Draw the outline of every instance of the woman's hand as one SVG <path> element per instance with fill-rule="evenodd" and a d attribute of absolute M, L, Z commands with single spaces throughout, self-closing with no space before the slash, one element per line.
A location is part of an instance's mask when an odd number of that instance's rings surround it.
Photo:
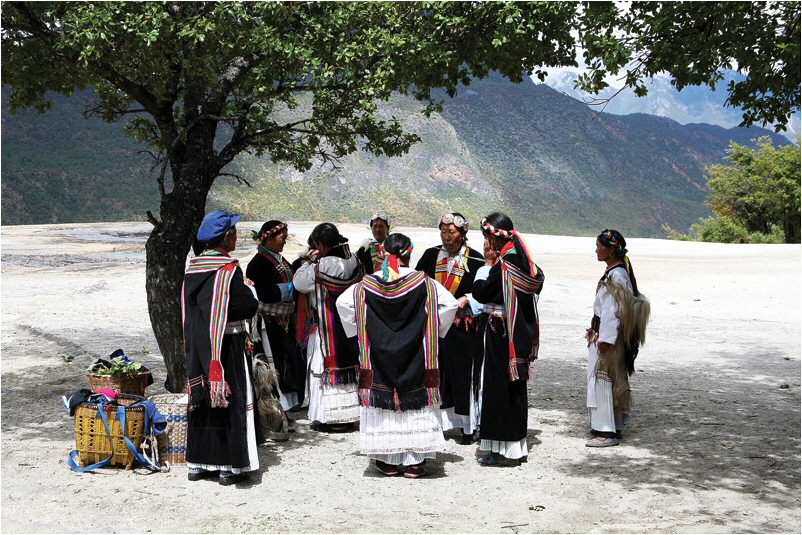
<path fill-rule="evenodd" d="M 469 301 L 467 297 L 463 296 L 459 298 L 458 299 L 458 308 L 461 309 L 465 309 L 466 306 L 469 306 Z"/>
<path fill-rule="evenodd" d="M 489 239 L 485 238 L 483 251 L 485 259 L 485 265 L 489 266 L 493 266 L 497 262 L 498 258 L 498 252 L 493 249 L 492 245 Z"/>
<path fill-rule="evenodd" d="M 255 286 L 254 282 L 250 279 L 246 277 L 244 277 L 244 283 L 249 286 Z"/>

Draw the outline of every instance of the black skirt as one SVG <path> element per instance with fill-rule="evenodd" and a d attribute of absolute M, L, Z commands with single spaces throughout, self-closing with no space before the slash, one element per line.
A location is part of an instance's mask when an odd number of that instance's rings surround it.
<path fill-rule="evenodd" d="M 192 463 L 224 466 L 229 465 L 235 468 L 242 468 L 249 465 L 249 459 L 247 439 L 246 414 L 247 387 L 245 366 L 249 366 L 248 374 L 252 377 L 251 358 L 245 354 L 245 334 L 224 335 L 221 353 L 221 360 L 226 380 L 232 392 L 228 399 L 230 405 L 226 408 L 211 408 L 207 397 L 203 403 L 189 412 L 187 436 L 187 461 Z M 256 425 L 257 443 L 263 441 L 260 426 Z M 252 390 L 252 400 L 256 399 Z"/>
<path fill-rule="evenodd" d="M 264 323 L 279 381 L 280 390 L 286 394 L 294 392 L 298 393 L 299 401 L 303 401 L 306 375 L 306 362 L 305 357 L 296 340 L 295 329 L 291 321 L 287 331 L 276 320 L 260 318 L 260 322 Z M 264 339 L 260 343 L 265 344 Z"/>
<path fill-rule="evenodd" d="M 482 352 L 476 352 L 476 329 L 475 324 L 467 328 L 462 324 L 452 326 L 445 338 L 440 339 L 438 356 L 440 373 L 440 383 L 441 409 L 454 408 L 455 413 L 461 415 L 469 415 L 472 401 L 473 377 L 475 362 Z"/>
<path fill-rule="evenodd" d="M 508 341 L 503 320 L 482 315 L 479 330 L 479 340 L 484 340 L 484 351 L 482 405 L 480 428 L 480 438 L 486 440 L 509 441 L 519 441 L 527 437 L 528 410 L 527 376 L 515 381 L 509 381 L 509 356 Z"/>

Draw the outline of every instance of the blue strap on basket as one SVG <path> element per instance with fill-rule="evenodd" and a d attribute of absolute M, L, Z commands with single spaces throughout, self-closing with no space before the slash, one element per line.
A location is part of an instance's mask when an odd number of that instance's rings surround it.
<path fill-rule="evenodd" d="M 158 472 L 161 468 L 157 460 L 150 460 L 138 452 L 135 445 L 126 434 L 126 409 L 143 406 L 145 417 L 144 427 L 146 435 L 157 436 L 165 432 L 167 423 L 165 418 L 158 410 L 155 404 L 149 401 L 140 401 L 127 407 L 123 405 L 117 405 L 116 417 L 120 422 L 124 440 L 129 450 L 144 467 Z M 111 447 L 111 454 L 108 458 L 86 467 L 80 467 L 74 459 L 79 454 L 77 449 L 70 452 L 68 459 L 68 464 L 72 470 L 82 473 L 94 470 L 108 465 L 114 457 L 115 448 L 105 411 L 106 402 L 102 400 L 98 403 L 98 413 L 104 424 Z"/>
<path fill-rule="evenodd" d="M 106 466 L 112 461 L 115 451 L 114 445 L 105 411 L 105 401 L 101 400 L 98 404 L 98 413 L 104 424 L 111 447 L 111 454 L 108 458 L 86 467 L 80 467 L 74 458 L 79 454 L 77 449 L 71 451 L 68 458 L 68 464 L 72 470 L 81 473 L 91 471 Z"/>
<path fill-rule="evenodd" d="M 142 406 L 144 409 L 145 418 L 144 427 L 146 436 L 156 436 L 162 433 L 166 430 L 166 419 L 157 409 L 156 405 L 149 401 L 145 400 L 133 404 L 127 407 L 121 407 L 123 411 L 117 410 L 117 417 L 120 421 L 123 430 L 125 430 L 126 414 L 126 409 Z M 153 471 L 160 471 L 161 469 L 157 459 L 149 459 L 140 453 L 129 437 L 124 434 L 123 438 L 129 450 L 140 463 L 145 467 Z"/>

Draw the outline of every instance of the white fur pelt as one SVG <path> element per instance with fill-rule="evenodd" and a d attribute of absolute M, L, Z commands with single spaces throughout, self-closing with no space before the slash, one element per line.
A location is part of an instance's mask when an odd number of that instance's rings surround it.
<path fill-rule="evenodd" d="M 606 284 L 607 289 L 619 304 L 620 329 L 619 334 L 622 337 L 625 344 L 632 344 L 636 347 L 645 344 L 646 330 L 650 317 L 650 303 L 646 297 L 642 294 L 636 296 L 619 285 L 611 281 Z"/>
<path fill-rule="evenodd" d="M 254 362 L 254 384 L 256 393 L 259 421 L 266 438 L 277 441 L 289 440 L 288 421 L 280 402 L 274 394 L 274 388 L 278 383 L 278 378 L 275 370 L 270 369 L 267 363 L 255 357 Z"/>

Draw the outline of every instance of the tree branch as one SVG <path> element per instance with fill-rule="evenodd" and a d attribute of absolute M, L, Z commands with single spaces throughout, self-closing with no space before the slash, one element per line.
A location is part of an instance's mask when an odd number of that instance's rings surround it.
<path fill-rule="evenodd" d="M 243 184 L 249 187 L 252 187 L 251 183 L 247 180 L 239 175 L 232 173 L 228 173 L 220 172 L 219 171 L 218 176 L 226 176 L 235 178 L 241 185 Z"/>

